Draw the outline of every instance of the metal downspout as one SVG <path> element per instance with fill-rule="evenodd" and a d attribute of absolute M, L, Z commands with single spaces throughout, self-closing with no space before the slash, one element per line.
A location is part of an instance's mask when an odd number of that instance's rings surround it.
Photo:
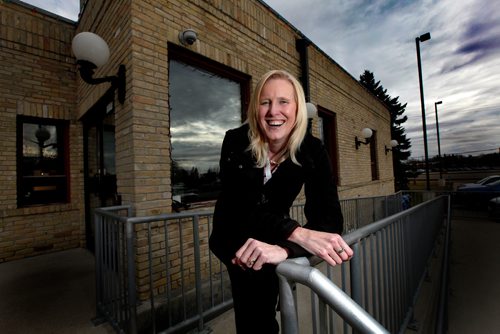
<path fill-rule="evenodd" d="M 302 85 L 304 91 L 306 102 L 310 102 L 310 96 L 309 73 L 309 67 L 308 46 L 312 43 L 309 39 L 301 38 L 296 40 L 296 50 L 298 51 L 300 59 L 300 66 L 301 70 L 300 81 Z"/>

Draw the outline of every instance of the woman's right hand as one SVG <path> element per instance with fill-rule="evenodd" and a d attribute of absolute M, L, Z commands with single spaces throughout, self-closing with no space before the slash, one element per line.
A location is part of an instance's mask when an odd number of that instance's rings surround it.
<path fill-rule="evenodd" d="M 348 260 L 354 255 L 352 250 L 339 234 L 325 232 L 312 230 L 301 227 L 298 227 L 293 231 L 288 240 L 293 242 L 299 245 L 310 253 L 321 258 L 331 265 L 334 266 Z"/>

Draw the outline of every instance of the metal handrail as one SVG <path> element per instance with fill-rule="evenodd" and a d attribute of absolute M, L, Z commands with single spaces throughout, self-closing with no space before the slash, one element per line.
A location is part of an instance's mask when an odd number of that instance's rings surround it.
<path fill-rule="evenodd" d="M 321 301 L 327 304 L 356 330 L 365 333 L 388 333 L 387 329 L 382 326 L 379 321 L 383 322 L 394 331 L 399 328 L 400 333 L 406 327 L 411 315 L 415 301 L 427 270 L 425 262 L 429 259 L 434 248 L 434 242 L 441 229 L 444 214 L 447 218 L 446 227 L 447 232 L 450 225 L 450 201 L 449 196 L 442 196 L 416 206 L 407 210 L 358 229 L 343 236 L 344 240 L 354 249 L 356 254 L 350 261 L 351 287 L 352 299 L 339 288 L 321 272 L 313 267 L 323 260 L 316 257 L 287 260 L 277 266 L 277 272 L 280 278 L 280 304 L 283 334 L 298 334 L 298 318 L 293 291 L 293 284 L 298 283 L 306 285 L 317 294 Z M 414 277 L 407 277 L 414 284 L 402 282 L 406 276 L 396 278 L 384 277 L 384 284 L 388 285 L 390 279 L 391 290 L 400 289 L 392 293 L 384 303 L 384 307 L 391 306 L 389 310 L 394 314 L 386 314 L 377 321 L 360 306 L 363 302 L 361 282 L 363 274 L 361 268 L 360 243 L 367 238 L 375 236 L 390 228 L 397 226 L 388 234 L 394 236 L 394 241 L 387 237 L 382 240 L 398 252 L 402 252 L 402 257 L 390 260 L 384 267 L 390 267 L 399 269 L 393 274 L 412 276 L 416 275 L 420 278 L 417 282 Z M 415 243 L 408 231 L 413 231 L 417 223 L 425 223 L 428 232 L 432 234 L 432 239 L 420 240 L 419 250 L 426 258 L 414 258 L 411 251 Z M 411 217 L 415 215 L 420 218 L 422 212 L 434 210 L 424 221 L 412 221 Z M 324 316 L 319 318 L 322 322 L 321 326 L 323 334 L 326 327 Z M 446 253 L 443 265 L 447 263 Z M 400 323 L 396 323 L 394 319 L 400 319 Z M 443 215 L 438 215 L 439 210 Z M 381 246 L 384 250 L 386 245 Z"/>
<path fill-rule="evenodd" d="M 181 314 L 176 314 L 175 322 L 168 321 L 167 329 L 163 333 L 179 333 L 194 327 L 203 329 L 205 321 L 226 310 L 231 307 L 231 299 L 225 297 L 227 277 L 211 253 L 207 253 L 209 263 L 201 263 L 200 252 L 207 254 L 206 242 L 200 250 L 201 236 L 205 239 L 211 228 L 213 211 L 190 211 L 152 216 L 134 217 L 130 205 L 95 209 L 96 263 L 96 313 L 97 317 L 110 323 L 119 332 L 136 333 L 144 323 L 150 323 L 152 332 L 161 332 L 155 323 L 159 320 L 171 319 L 171 312 L 175 312 L 175 305 L 169 305 L 165 308 L 169 314 L 160 317 L 158 308 L 162 299 L 167 302 L 176 297 L 172 293 L 180 293 L 178 300 Z M 401 210 L 401 193 L 396 195 L 341 200 L 341 205 L 348 231 L 367 225 L 381 218 Z M 185 238 L 192 240 L 192 248 L 188 248 L 193 260 L 188 263 L 193 266 L 196 286 L 191 285 L 185 290 L 181 285 L 182 291 L 170 289 L 170 279 L 166 279 L 166 285 L 161 296 L 151 290 L 156 289 L 157 280 L 159 276 L 170 278 L 174 273 L 169 266 L 171 262 L 169 251 L 172 238 L 181 243 L 179 258 L 181 268 L 186 260 L 182 253 L 190 243 L 184 243 Z M 204 268 L 218 267 L 209 273 L 210 277 L 215 276 L 214 287 L 219 293 L 216 302 L 210 301 L 209 309 L 203 309 L 201 297 L 205 282 L 200 271 L 202 264 Z M 303 213 L 303 204 L 296 204 L 291 211 L 291 216 L 302 224 L 306 222 Z M 185 294 L 193 292 L 194 299 L 190 299 L 196 310 L 195 314 L 186 316 Z M 153 261 L 161 256 L 162 273 L 158 271 L 158 266 L 152 269 Z M 163 254 L 158 254 L 158 238 L 162 240 L 161 250 Z M 177 234 L 170 232 L 167 239 L 167 230 L 174 226 Z M 179 281 L 184 282 L 182 268 Z M 212 282 L 210 278 L 208 289 L 212 291 Z M 203 227 L 199 226 L 200 218 L 204 220 Z M 145 297 L 145 291 L 149 291 L 149 297 Z M 138 258 L 142 258 L 142 264 L 137 262 Z M 138 290 L 139 286 L 143 287 L 142 292 Z M 182 321 L 176 322 L 183 315 Z M 191 307 L 189 311 L 195 310 Z"/>

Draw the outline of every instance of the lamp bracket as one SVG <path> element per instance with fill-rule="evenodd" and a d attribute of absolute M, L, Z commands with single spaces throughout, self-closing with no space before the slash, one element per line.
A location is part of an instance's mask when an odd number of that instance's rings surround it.
<path fill-rule="evenodd" d="M 358 139 L 357 135 L 355 138 L 355 143 L 356 149 L 360 149 L 358 148 L 362 145 L 360 144 L 366 145 L 370 143 L 370 138 L 365 139 L 365 141 L 364 142 Z"/>
<path fill-rule="evenodd" d="M 100 78 L 94 78 L 94 72 L 97 67 L 91 62 L 83 60 L 78 60 L 77 63 L 79 66 L 79 70 L 81 78 L 87 83 L 91 85 L 95 85 L 107 82 L 111 82 L 111 87 L 118 90 L 118 99 L 121 104 L 123 104 L 125 100 L 126 82 L 126 70 L 123 64 L 119 66 L 118 72 L 116 76 L 108 76 Z"/>

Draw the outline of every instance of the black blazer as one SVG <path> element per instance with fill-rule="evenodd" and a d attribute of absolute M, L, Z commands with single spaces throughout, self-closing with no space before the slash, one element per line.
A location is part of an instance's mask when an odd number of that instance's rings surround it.
<path fill-rule="evenodd" d="M 268 182 L 263 184 L 264 168 L 257 168 L 252 154 L 249 150 L 248 123 L 238 128 L 227 131 L 223 142 L 220 163 L 220 175 L 222 183 L 222 190 L 215 207 L 212 233 L 210 237 L 210 248 L 218 258 L 228 265 L 236 252 L 250 237 L 261 241 L 286 247 L 290 252 L 291 257 L 310 255 L 301 247 L 287 240 L 291 233 L 300 225 L 289 216 L 290 208 L 304 184 L 306 201 L 304 211 L 307 222 L 304 228 L 341 234 L 343 230 L 343 220 L 335 181 L 333 177 L 327 152 L 320 140 L 309 134 L 305 137 L 297 158 L 301 166 L 294 164 L 290 158 L 281 163 Z"/>

